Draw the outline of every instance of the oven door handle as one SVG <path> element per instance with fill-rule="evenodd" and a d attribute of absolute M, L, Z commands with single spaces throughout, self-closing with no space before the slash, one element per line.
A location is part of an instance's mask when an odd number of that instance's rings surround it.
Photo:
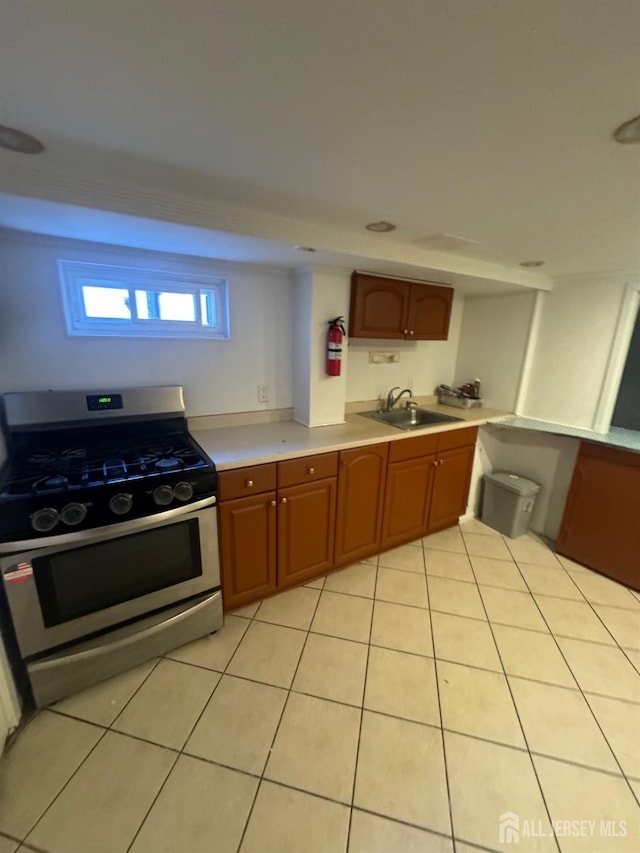
<path fill-rule="evenodd" d="M 44 547 L 71 544 L 90 544 L 115 538 L 129 534 L 149 530 L 216 504 L 216 497 L 213 496 L 182 506 L 148 516 L 115 523 L 96 528 L 85 529 L 57 535 L 24 540 L 0 543 L 0 556 Z"/>
<path fill-rule="evenodd" d="M 143 627 L 121 638 L 114 640 L 103 637 L 90 647 L 77 650 L 69 649 L 43 660 L 28 664 L 30 672 L 37 673 L 83 661 L 89 661 L 120 652 L 128 648 L 137 646 L 164 632 L 170 627 L 176 627 L 182 622 L 192 619 L 201 612 L 206 613 L 210 610 L 211 602 L 221 594 L 217 593 L 200 602 L 187 608 L 180 612 L 161 619 L 148 627 Z M 212 626 L 215 632 L 217 626 Z"/>

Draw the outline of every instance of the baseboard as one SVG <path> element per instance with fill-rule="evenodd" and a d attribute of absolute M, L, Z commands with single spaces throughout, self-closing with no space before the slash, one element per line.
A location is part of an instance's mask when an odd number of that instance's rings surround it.
<path fill-rule="evenodd" d="M 464 523 L 475 519 L 476 517 L 475 512 L 471 511 L 464 514 L 464 515 L 459 518 L 459 524 L 464 524 Z"/>

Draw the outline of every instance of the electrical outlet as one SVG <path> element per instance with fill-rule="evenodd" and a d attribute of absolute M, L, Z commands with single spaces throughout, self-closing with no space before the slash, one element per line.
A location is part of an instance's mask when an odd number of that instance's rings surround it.
<path fill-rule="evenodd" d="M 269 401 L 268 386 L 265 384 L 261 384 L 257 386 L 258 392 L 258 403 L 266 403 Z"/>

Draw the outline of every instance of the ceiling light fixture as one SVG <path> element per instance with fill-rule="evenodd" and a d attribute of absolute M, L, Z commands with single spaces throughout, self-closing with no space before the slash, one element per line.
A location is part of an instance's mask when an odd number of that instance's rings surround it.
<path fill-rule="evenodd" d="M 2 125 L 0 125 L 0 148 L 4 148 L 15 152 L 27 154 L 40 154 L 44 149 L 44 145 L 36 138 L 22 131 Z"/>
<path fill-rule="evenodd" d="M 640 143 L 640 115 L 639 115 L 623 123 L 614 131 L 613 136 L 616 141 L 621 144 L 636 144 Z"/>
<path fill-rule="evenodd" d="M 527 268 L 535 268 L 540 267 L 544 265 L 544 261 L 538 260 L 533 260 L 527 261 L 520 262 L 520 266 Z"/>
<path fill-rule="evenodd" d="M 365 226 L 367 230 L 377 233 L 385 233 L 390 232 L 396 230 L 397 226 L 391 222 L 385 221 L 379 221 L 370 223 Z"/>
<path fill-rule="evenodd" d="M 317 251 L 316 250 L 315 248 L 301 245 L 297 245 L 293 247 L 295 250 L 312 253 Z"/>

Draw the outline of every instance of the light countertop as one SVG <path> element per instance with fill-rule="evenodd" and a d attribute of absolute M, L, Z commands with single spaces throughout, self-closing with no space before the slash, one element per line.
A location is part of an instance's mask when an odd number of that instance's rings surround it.
<path fill-rule="evenodd" d="M 623 449 L 640 452 L 640 431 L 630 430 L 613 427 L 606 433 L 597 433 L 591 430 L 562 425 L 530 418 L 511 415 L 507 415 L 503 417 L 494 419 L 492 423 L 510 428 L 531 430 L 581 439 Z"/>
<path fill-rule="evenodd" d="M 348 414 L 343 424 L 309 428 L 293 421 L 284 421 L 222 427 L 190 429 L 192 436 L 214 462 L 218 470 L 223 470 L 326 452 L 337 451 L 359 446 L 370 445 L 409 438 L 413 436 L 454 430 L 470 426 L 479 426 L 506 415 L 504 411 L 484 407 L 466 410 L 443 405 L 423 406 L 431 411 L 455 416 L 462 420 L 411 430 L 401 430 L 375 421 L 358 414 Z"/>

